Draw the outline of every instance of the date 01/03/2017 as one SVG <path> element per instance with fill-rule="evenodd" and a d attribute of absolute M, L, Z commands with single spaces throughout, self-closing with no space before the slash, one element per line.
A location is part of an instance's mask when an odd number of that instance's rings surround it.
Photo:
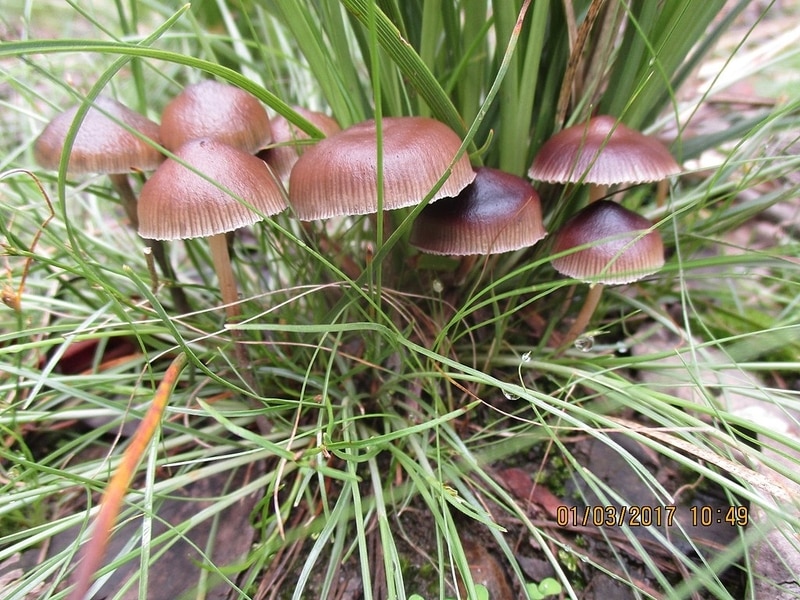
<path fill-rule="evenodd" d="M 646 526 L 673 526 L 678 509 L 675 505 L 643 506 L 592 506 L 578 507 L 562 505 L 556 509 L 556 522 L 558 526 L 593 526 L 597 527 Z M 749 512 L 747 506 L 729 506 L 715 507 L 703 505 L 689 507 L 685 523 L 694 526 L 708 527 L 714 524 L 726 524 L 732 526 L 747 526 L 749 519 Z"/>

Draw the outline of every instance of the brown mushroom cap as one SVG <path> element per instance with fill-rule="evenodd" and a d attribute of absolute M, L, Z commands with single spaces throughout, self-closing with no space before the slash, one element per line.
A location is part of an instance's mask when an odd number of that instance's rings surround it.
<path fill-rule="evenodd" d="M 554 236 L 553 249 L 554 254 L 582 246 L 586 247 L 552 260 L 553 267 L 560 273 L 582 281 L 607 284 L 622 284 L 636 281 L 659 270 L 664 265 L 664 252 L 662 240 L 658 231 L 652 229 L 652 223 L 645 218 L 613 202 L 604 200 L 591 203 L 566 222 Z"/>
<path fill-rule="evenodd" d="M 281 181 L 288 182 L 291 171 L 294 165 L 307 148 L 307 144 L 302 144 L 293 143 L 302 140 L 308 140 L 310 136 L 292 124 L 282 115 L 278 116 L 271 120 L 272 142 L 277 146 L 260 151 L 258 156 L 266 161 Z M 341 128 L 336 120 L 326 114 L 295 106 L 293 109 L 316 127 L 327 136 L 331 135 L 341 130 Z"/>
<path fill-rule="evenodd" d="M 533 245 L 546 235 L 542 220 L 540 200 L 536 191 L 525 179 L 496 169 L 483 167 L 475 169 L 475 180 L 455 197 L 442 199 L 425 207 L 414 222 L 410 236 L 410 243 L 425 252 L 436 254 L 459 255 L 485 254 L 506 252 Z"/>
<path fill-rule="evenodd" d="M 73 174 L 86 173 L 121 174 L 136 170 L 153 170 L 164 160 L 164 156 L 147 139 L 160 143 L 160 132 L 157 124 L 113 99 L 105 96 L 98 96 L 85 114 L 74 140 L 69 158 L 68 171 Z M 55 117 L 45 128 L 35 142 L 34 151 L 36 161 L 45 168 L 54 170 L 58 168 L 65 141 L 79 108 L 75 106 Z M 135 134 L 131 130 L 138 131 L 142 137 Z"/>
<path fill-rule="evenodd" d="M 290 202 L 298 219 L 313 220 L 335 216 L 369 214 L 377 211 L 378 187 L 377 135 L 375 120 L 369 120 L 338 132 L 306 150 L 294 166 L 290 178 Z M 391 210 L 418 204 L 442 176 L 461 145 L 458 135 L 441 122 L 426 117 L 390 117 L 382 119 L 383 160 L 383 209 Z M 455 196 L 475 178 L 468 157 L 465 153 L 455 164 L 450 175 L 430 201 Z"/>
<path fill-rule="evenodd" d="M 601 185 L 612 185 L 622 183 L 638 183 L 660 181 L 680 172 L 680 167 L 667 149 L 657 140 L 631 129 L 613 117 L 607 116 L 597 116 L 588 121 L 562 130 L 547 141 L 538 152 L 529 170 L 529 177 L 535 180 L 556 183 L 585 183 Z"/>
<path fill-rule="evenodd" d="M 186 86 L 182 92 L 166 105 L 162 115 L 161 133 L 164 146 L 172 152 L 189 140 L 198 139 L 216 139 L 254 154 L 270 143 L 272 138 L 269 119 L 265 110 L 257 98 L 235 86 L 211 80 L 204 81 Z"/>
<path fill-rule="evenodd" d="M 204 175 L 198 174 L 177 160 L 167 159 L 144 185 L 139 198 L 139 234 L 145 238 L 163 240 L 184 239 L 209 236 L 234 230 L 261 220 L 263 215 L 277 214 L 286 208 L 285 196 L 268 166 L 255 156 L 216 140 L 202 139 L 189 141 L 175 151 L 175 156 Z M 241 202 L 238 197 L 252 205 L 256 212 Z"/>

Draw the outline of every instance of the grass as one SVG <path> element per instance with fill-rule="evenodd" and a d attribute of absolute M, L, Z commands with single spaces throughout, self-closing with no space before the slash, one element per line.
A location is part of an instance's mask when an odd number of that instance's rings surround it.
<path fill-rule="evenodd" d="M 792 543 L 797 530 L 797 425 L 800 316 L 797 231 L 786 225 L 768 245 L 756 236 L 771 212 L 797 203 L 798 102 L 790 72 L 798 57 L 789 33 L 764 56 L 760 25 L 798 17 L 771 3 L 753 19 L 735 20 L 749 3 L 693 2 L 647 3 L 598 2 L 402 1 L 276 2 L 201 2 L 177 9 L 150 2 L 32 2 L 3 9 L 0 183 L 3 297 L 0 324 L 0 566 L 37 556 L 9 577 L 0 568 L 0 598 L 66 598 L 70 571 L 106 489 L 173 358 L 183 352 L 189 362 L 169 400 L 156 442 L 148 446 L 118 520 L 142 523 L 99 574 L 101 578 L 132 561 L 137 567 L 129 588 L 142 599 L 171 547 L 204 526 L 222 531 L 229 508 L 254 494 L 250 551 L 222 563 L 213 540 L 196 548 L 205 573 L 191 597 L 205 597 L 204 582 L 220 581 L 234 598 L 332 598 L 351 579 L 365 598 L 480 598 L 474 548 L 489 547 L 516 593 L 533 598 L 526 558 L 545 560 L 564 597 L 582 598 L 596 571 L 606 573 L 636 597 L 758 598 L 767 587 L 756 554 L 766 544 Z M 376 115 L 432 115 L 459 132 L 472 161 L 522 175 L 547 136 L 599 109 L 640 128 L 677 131 L 672 149 L 686 168 L 660 207 L 648 185 L 629 190 L 623 202 L 654 220 L 665 239 L 668 261 L 662 272 L 635 286 L 607 289 L 582 347 L 558 352 L 558 337 L 580 307 L 586 289 L 553 273 L 546 241 L 530 249 L 481 259 L 463 282 L 453 282 L 453 259 L 419 256 L 405 241 L 417 209 L 349 221 L 300 225 L 286 212 L 236 237 L 233 247 L 245 318 L 239 326 L 261 391 L 251 390 L 236 361 L 205 242 L 172 244 L 172 256 L 194 312 L 176 314 L 163 287 L 153 292 L 141 241 L 127 225 L 106 179 L 43 171 L 33 161 L 32 142 L 56 111 L 106 92 L 155 119 L 184 84 L 212 75 L 244 88 L 305 129 L 291 104 L 329 111 L 345 126 Z M 633 472 L 654 505 L 679 503 L 713 490 L 724 504 L 748 506 L 752 518 L 722 551 L 679 541 L 688 524 L 645 541 L 629 526 L 585 531 L 556 526 L 540 494 L 533 509 L 509 488 L 503 469 L 519 466 L 535 481 L 546 481 L 560 503 L 637 505 L 632 489 L 618 490 L 586 467 L 586 440 L 606 448 Z M 163 507 L 188 484 L 249 468 L 245 485 L 213 493 L 213 501 L 158 534 Z M 717 89 L 736 84 L 758 66 L 778 101 L 731 112 L 713 100 Z M 585 199 L 584 191 L 541 186 L 548 229 L 553 232 Z M 629 441 L 674 475 L 656 474 Z M 725 571 L 732 565 L 743 585 L 732 587 Z"/>

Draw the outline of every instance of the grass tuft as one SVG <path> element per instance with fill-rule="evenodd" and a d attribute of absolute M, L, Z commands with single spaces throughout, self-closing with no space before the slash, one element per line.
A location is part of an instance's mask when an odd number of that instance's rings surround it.
<path fill-rule="evenodd" d="M 800 104 L 796 98 L 796 9 L 773 3 L 675 1 L 666 3 L 488 1 L 199 2 L 172 8 L 149 2 L 31 2 L 1 11 L 0 79 L 0 287 L 0 598 L 67 598 L 102 499 L 125 468 L 175 355 L 187 361 L 160 419 L 159 443 L 148 446 L 123 498 L 106 562 L 92 573 L 91 593 L 110 597 L 209 596 L 214 588 L 232 598 L 417 598 L 582 597 L 601 584 L 633 597 L 761 599 L 782 586 L 767 576 L 763 556 L 772 547 L 784 558 L 785 582 L 797 578 L 797 528 L 800 251 L 797 231 Z M 453 258 L 422 256 L 406 242 L 419 208 L 323 223 L 298 223 L 288 211 L 232 236 L 231 249 L 240 291 L 241 321 L 226 325 L 206 243 L 198 240 L 169 244 L 177 280 L 153 282 L 141 241 L 105 177 L 68 175 L 66 151 L 57 173 L 36 166 L 32 146 L 47 121 L 60 110 L 108 94 L 154 119 L 185 84 L 213 77 L 241 87 L 317 139 L 320 135 L 292 106 L 326 111 L 345 126 L 376 116 L 431 115 L 454 128 L 473 162 L 524 176 L 537 150 L 553 132 L 601 111 L 664 139 L 685 168 L 659 203 L 654 185 L 615 191 L 614 199 L 650 218 L 666 242 L 666 266 L 638 284 L 606 288 L 588 331 L 566 350 L 561 342 L 588 289 L 554 272 L 548 239 L 530 249 L 479 258 L 469 271 Z M 676 508 L 680 516 L 671 527 L 582 523 L 583 506 Z M 548 230 L 553 232 L 587 201 L 581 186 L 539 185 Z M 180 580 L 175 553 L 191 554 L 196 572 Z M 167 285 L 182 287 L 192 309 L 176 311 Z M 247 347 L 248 373 L 237 359 L 234 340 Z M 137 191 L 148 174 L 132 175 Z"/>

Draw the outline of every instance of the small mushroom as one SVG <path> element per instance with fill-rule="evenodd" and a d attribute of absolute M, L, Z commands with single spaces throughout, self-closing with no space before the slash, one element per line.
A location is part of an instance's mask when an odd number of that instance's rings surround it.
<path fill-rule="evenodd" d="M 259 158 L 266 161 L 276 175 L 284 184 L 288 183 L 292 168 L 304 151 L 311 144 L 305 143 L 309 138 L 308 134 L 297 128 L 284 117 L 280 115 L 271 120 L 272 140 L 273 147 L 262 150 L 258 153 Z M 336 120 L 325 114 L 295 106 L 293 109 L 327 136 L 331 135 L 341 130 L 341 128 Z"/>
<path fill-rule="evenodd" d="M 558 132 L 543 145 L 534 159 L 528 173 L 530 179 L 554 183 L 589 183 L 592 187 L 590 194 L 592 201 L 604 194 L 607 186 L 623 183 L 631 184 L 662 181 L 682 170 L 665 146 L 657 140 L 629 128 L 614 117 L 602 115 Z"/>
<path fill-rule="evenodd" d="M 239 316 L 237 285 L 231 266 L 225 234 L 260 221 L 265 216 L 277 214 L 286 208 L 285 194 L 267 165 L 255 156 L 217 140 L 201 139 L 187 142 L 175 151 L 175 159 L 167 159 L 142 188 L 139 205 L 140 233 L 142 237 L 159 240 L 170 240 L 208 237 L 212 258 L 219 280 L 222 297 L 229 320 Z"/>
<path fill-rule="evenodd" d="M 442 199 L 425 207 L 419 214 L 412 227 L 409 242 L 425 253 L 462 256 L 453 281 L 460 283 L 475 264 L 479 256 L 512 251 L 535 244 L 546 235 L 542 217 L 540 199 L 534 188 L 523 178 L 492 168 L 482 167 L 475 169 L 475 179 L 455 197 Z"/>
<path fill-rule="evenodd" d="M 159 125 L 108 96 L 98 96 L 86 113 L 79 127 L 71 147 L 67 171 L 72 174 L 99 173 L 106 174 L 120 197 L 127 216 L 133 228 L 138 229 L 137 199 L 128 176 L 131 171 L 147 171 L 156 169 L 165 159 L 158 146 L 161 138 Z M 48 169 L 58 169 L 67 135 L 75 119 L 79 106 L 75 106 L 55 117 L 45 128 L 35 142 L 34 153 L 38 163 Z M 163 245 L 155 240 L 147 243 L 165 276 L 170 280 L 175 280 L 175 275 Z M 189 311 L 189 305 L 182 288 L 170 285 L 169 289 L 176 309 L 184 313 Z"/>
<path fill-rule="evenodd" d="M 269 144 L 272 138 L 270 123 L 267 113 L 258 99 L 242 89 L 232 85 L 211 80 L 204 81 L 186 86 L 181 93 L 169 102 L 163 111 L 161 121 L 161 134 L 164 147 L 173 152 L 188 141 L 196 139 L 215 139 L 254 154 Z"/>
<path fill-rule="evenodd" d="M 289 190 L 290 204 L 299 220 L 309 221 L 337 216 L 375 213 L 378 209 L 378 163 L 376 122 L 369 120 L 338 132 L 308 148 L 295 164 L 290 177 Z M 445 173 L 460 148 L 461 141 L 457 134 L 441 122 L 426 117 L 387 117 L 382 120 L 383 166 L 383 209 L 392 210 L 418 204 Z M 466 153 L 454 163 L 448 178 L 432 198 L 431 202 L 458 194 L 475 176 Z"/>
<path fill-rule="evenodd" d="M 475 180 L 454 197 L 441 199 L 423 209 L 413 224 L 410 235 L 410 243 L 424 252 L 449 255 L 483 255 L 510 251 L 533 245 L 546 235 L 543 223 L 539 196 L 533 187 L 523 178 L 492 168 L 480 167 L 475 170 Z"/>
<path fill-rule="evenodd" d="M 565 336 L 564 344 L 571 343 L 584 331 L 599 301 L 604 284 L 623 284 L 635 282 L 659 270 L 664 265 L 664 250 L 661 236 L 649 220 L 611 201 L 601 200 L 590 204 L 573 216 L 553 236 L 553 253 L 558 254 L 574 249 L 578 250 L 554 258 L 552 262 L 554 268 L 562 274 L 592 284 L 582 308 L 572 326 Z"/>
<path fill-rule="evenodd" d="M 127 176 L 132 171 L 154 170 L 165 159 L 157 147 L 160 141 L 160 129 L 156 123 L 113 99 L 105 96 L 98 96 L 84 116 L 71 147 L 67 171 L 72 174 L 100 173 L 108 175 L 120 196 L 129 219 L 134 227 L 138 226 L 137 201 Z M 44 129 L 35 142 L 34 153 L 37 162 L 45 168 L 54 170 L 58 169 L 67 135 L 74 122 L 79 106 L 75 106 L 56 116 Z"/>
<path fill-rule="evenodd" d="M 664 251 L 661 236 L 649 220 L 613 202 L 604 200 L 591 203 L 572 217 L 558 230 L 553 239 L 553 254 L 559 254 L 574 248 L 579 249 L 552 260 L 553 267 L 562 274 L 588 283 L 619 284 L 632 283 L 659 270 L 664 265 Z"/>

